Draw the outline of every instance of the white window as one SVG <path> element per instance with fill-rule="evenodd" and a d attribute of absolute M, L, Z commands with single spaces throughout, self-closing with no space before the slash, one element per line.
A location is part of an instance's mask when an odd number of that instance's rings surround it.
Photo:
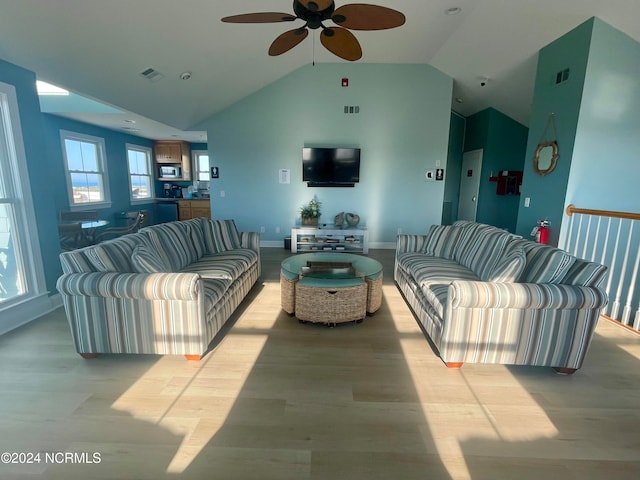
<path fill-rule="evenodd" d="M 86 206 L 110 206 L 107 171 L 106 166 L 104 139 L 87 135 L 66 131 L 61 131 L 61 135 L 71 207 Z"/>
<path fill-rule="evenodd" d="M 153 190 L 153 171 L 151 165 L 152 152 L 150 148 L 135 145 L 127 144 L 127 149 L 128 167 L 130 182 L 130 196 L 132 203 L 140 203 L 154 197 Z"/>
<path fill-rule="evenodd" d="M 210 180 L 209 165 L 209 156 L 207 151 L 193 151 L 193 155 L 195 170 L 196 170 L 194 179 L 198 181 L 208 182 Z"/>
<path fill-rule="evenodd" d="M 12 315 L 1 315 L 0 334 L 34 318 L 34 312 L 38 309 L 42 312 L 42 305 L 46 298 L 45 284 L 34 211 L 31 201 L 31 195 L 15 88 L 9 84 L 0 83 L 0 313 L 11 309 Z"/>

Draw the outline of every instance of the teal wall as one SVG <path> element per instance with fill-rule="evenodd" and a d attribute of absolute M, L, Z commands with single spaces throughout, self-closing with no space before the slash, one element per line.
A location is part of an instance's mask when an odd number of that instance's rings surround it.
<path fill-rule="evenodd" d="M 497 183 L 489 181 L 489 177 L 498 175 L 498 172 L 505 170 L 523 170 L 525 162 L 525 154 L 527 143 L 528 129 L 524 126 L 511 118 L 492 108 L 488 108 L 467 118 L 467 133 L 465 141 L 464 151 L 483 149 L 483 159 L 476 220 L 479 222 L 494 225 L 512 232 L 516 230 L 520 197 L 516 195 L 496 195 Z"/>
<path fill-rule="evenodd" d="M 51 295 L 57 293 L 55 286 L 58 277 L 62 274 L 58 256 L 60 252 L 57 229 L 57 211 L 69 209 L 63 157 L 59 131 L 63 129 L 104 138 L 109 173 L 112 208 L 99 210 L 101 217 L 117 223 L 116 214 L 124 210 L 147 209 L 153 214 L 153 204 L 138 204 L 131 206 L 129 198 L 129 185 L 126 152 L 126 142 L 152 148 L 153 141 L 48 114 L 42 114 L 35 86 L 36 79 L 34 73 L 9 63 L 0 60 L 0 81 L 14 86 L 16 89 L 28 171 L 39 236 L 41 254 L 44 266 L 46 286 Z M 200 149 L 206 149 L 206 144 L 202 144 Z"/>
<path fill-rule="evenodd" d="M 542 49 L 539 53 L 527 147 L 523 183 L 516 232 L 527 238 L 538 220 L 546 219 L 550 221 L 549 243 L 557 246 L 562 222 L 568 183 L 574 151 L 574 142 L 578 127 L 578 121 L 587 66 L 593 22 L 592 18 Z M 554 171 L 543 177 L 536 174 L 533 169 L 532 158 L 539 142 L 553 139 L 553 131 L 551 126 L 543 136 L 550 114 L 555 115 L 555 123 L 560 157 Z M 570 77 L 566 82 L 555 85 L 556 72 L 570 68 Z M 523 207 L 525 197 L 530 197 L 530 208 Z"/>
<path fill-rule="evenodd" d="M 526 236 L 538 219 L 547 218 L 551 221 L 550 243 L 557 244 L 567 227 L 568 218 L 564 213 L 565 206 L 572 203 L 582 208 L 639 212 L 640 199 L 635 192 L 640 182 L 640 170 L 638 162 L 640 113 L 640 44 L 626 35 L 597 18 L 592 18 L 540 51 L 535 89 L 522 199 L 531 196 L 531 208 L 524 208 L 521 201 L 518 220 L 518 233 Z M 549 175 L 541 177 L 533 173 L 531 160 L 551 112 L 555 113 L 560 157 L 557 168 Z M 565 68 L 571 68 L 570 80 L 559 85 L 554 84 L 555 72 Z"/>
<path fill-rule="evenodd" d="M 452 79 L 428 65 L 317 64 L 303 67 L 207 120 L 197 129 L 206 129 L 212 162 L 220 167 L 220 178 L 212 181 L 212 211 L 214 218 L 234 218 L 241 230 L 257 230 L 263 225 L 266 230 L 261 240 L 279 242 L 299 220 L 299 208 L 315 197 L 322 203 L 321 223 L 332 223 L 335 215 L 342 211 L 357 213 L 370 230 L 370 238 L 373 243 L 395 243 L 398 227 L 404 232 L 424 232 L 432 224 L 440 224 L 445 182 L 426 182 L 425 171 L 434 168 L 437 160 L 446 166 L 452 85 Z M 303 146 L 355 146 L 361 148 L 360 183 L 354 188 L 309 188 L 302 182 L 301 153 Z M 278 169 L 290 169 L 292 182 L 287 185 L 279 183 Z M 350 115 L 342 113 L 345 105 L 360 105 L 360 113 Z M 342 89 L 340 81 L 342 77 L 350 78 L 350 86 Z"/>
<path fill-rule="evenodd" d="M 50 152 L 45 140 L 43 120 L 36 90 L 36 79 L 34 73 L 9 63 L 0 60 L 0 81 L 14 86 L 16 91 L 27 165 L 29 173 L 31 190 L 37 225 L 41 256 L 44 264 L 46 287 L 50 293 L 56 293 L 55 284 L 60 272 L 60 265 L 58 257 L 60 249 L 58 240 L 55 199 L 56 191 L 58 187 L 52 179 L 55 174 L 56 166 L 50 162 Z"/>
<path fill-rule="evenodd" d="M 594 18 L 587 70 L 581 104 L 570 175 L 567 187 L 565 204 L 573 204 L 583 208 L 640 212 L 640 197 L 637 193 L 640 179 L 640 43 L 602 21 Z"/>
<path fill-rule="evenodd" d="M 54 187 L 55 206 L 57 210 L 70 210 L 65 173 L 64 160 L 60 135 L 60 130 L 65 130 L 97 137 L 104 139 L 105 145 L 110 194 L 112 204 L 110 208 L 99 208 L 99 217 L 108 220 L 114 224 L 118 223 L 118 214 L 123 211 L 134 210 L 148 210 L 153 216 L 154 210 L 154 203 L 136 204 L 131 206 L 126 147 L 127 143 L 149 148 L 153 148 L 154 141 L 124 133 L 95 126 L 50 114 L 42 114 L 49 154 L 49 161 L 53 168 L 51 183 Z"/>
<path fill-rule="evenodd" d="M 448 155 L 446 170 L 442 220 L 443 225 L 452 224 L 457 218 L 457 214 L 459 201 L 460 183 L 460 178 L 465 135 L 466 121 L 464 117 L 452 111 L 450 121 L 450 125 Z"/>

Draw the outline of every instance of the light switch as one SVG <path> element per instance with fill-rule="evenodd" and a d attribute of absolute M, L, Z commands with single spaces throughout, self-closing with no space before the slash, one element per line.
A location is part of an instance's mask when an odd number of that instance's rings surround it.
<path fill-rule="evenodd" d="M 524 202 L 524 207 L 528 208 L 530 205 L 530 197 L 525 197 Z"/>

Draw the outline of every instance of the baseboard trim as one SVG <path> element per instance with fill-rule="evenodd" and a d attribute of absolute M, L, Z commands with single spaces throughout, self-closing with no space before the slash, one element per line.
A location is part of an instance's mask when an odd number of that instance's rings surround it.
<path fill-rule="evenodd" d="M 32 321 L 62 306 L 62 299 L 61 294 L 57 293 L 51 296 L 44 294 L 25 300 L 8 307 L 1 312 L 10 320 L 4 321 L 0 324 L 0 335 L 7 333 Z"/>

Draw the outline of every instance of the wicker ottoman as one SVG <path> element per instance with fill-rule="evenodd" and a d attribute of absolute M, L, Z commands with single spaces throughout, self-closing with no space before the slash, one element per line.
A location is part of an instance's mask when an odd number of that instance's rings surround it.
<path fill-rule="evenodd" d="M 295 284 L 295 315 L 299 320 L 317 323 L 323 323 L 332 326 L 338 323 L 363 320 L 367 312 L 367 285 L 361 278 L 337 279 L 327 279 L 308 277 L 304 277 Z"/>

